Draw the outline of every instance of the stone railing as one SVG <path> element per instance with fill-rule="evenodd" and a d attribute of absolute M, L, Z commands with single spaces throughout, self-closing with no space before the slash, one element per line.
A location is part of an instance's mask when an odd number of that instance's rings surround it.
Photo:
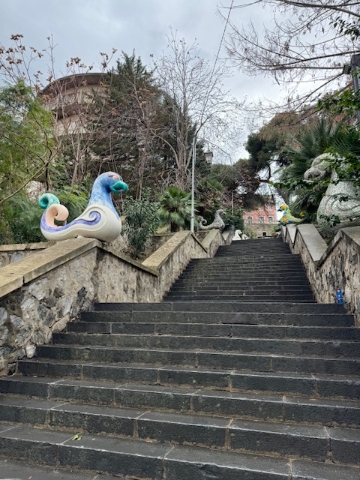
<path fill-rule="evenodd" d="M 22 244 L 6 245 L 0 245 L 0 268 L 14 262 L 16 262 L 35 253 L 55 244 L 55 242 L 41 242 L 37 243 Z"/>
<path fill-rule="evenodd" d="M 231 235 L 211 230 L 201 244 L 190 232 L 184 231 L 174 234 L 156 251 L 142 263 L 135 261 L 116 251 L 110 246 L 93 239 L 79 238 L 59 242 L 46 248 L 41 244 L 41 249 L 17 261 L 0 268 L 0 374 L 5 375 L 16 367 L 16 360 L 25 356 L 29 357 L 33 356 L 37 345 L 50 342 L 53 332 L 63 330 L 68 322 L 77 317 L 81 311 L 89 310 L 95 302 L 159 302 L 192 258 L 206 258 L 214 255 L 219 245 L 231 242 Z"/>
<path fill-rule="evenodd" d="M 316 299 L 320 303 L 336 303 L 336 290 L 338 286 L 344 293 L 345 306 L 349 313 L 354 314 L 358 326 L 360 326 L 360 227 L 350 227 L 341 229 L 328 246 L 315 227 L 309 223 L 297 226 L 291 225 L 282 228 L 283 237 L 290 246 L 292 252 L 300 255 Z"/>

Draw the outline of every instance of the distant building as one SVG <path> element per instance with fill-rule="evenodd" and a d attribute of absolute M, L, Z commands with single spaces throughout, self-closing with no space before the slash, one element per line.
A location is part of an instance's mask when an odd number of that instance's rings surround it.
<path fill-rule="evenodd" d="M 276 214 L 276 208 L 275 204 L 269 203 L 255 210 L 249 211 L 245 211 L 243 216 L 245 229 L 254 233 L 257 237 L 268 236 L 272 234 L 277 223 Z"/>
<path fill-rule="evenodd" d="M 46 86 L 41 93 L 45 107 L 52 111 L 56 120 L 56 134 L 60 136 L 65 135 L 81 134 L 86 132 L 86 125 L 90 118 L 87 114 L 87 107 L 93 100 L 93 91 L 100 91 L 104 89 L 104 84 L 105 74 L 101 73 L 86 73 L 82 74 L 74 74 L 57 79 Z"/>

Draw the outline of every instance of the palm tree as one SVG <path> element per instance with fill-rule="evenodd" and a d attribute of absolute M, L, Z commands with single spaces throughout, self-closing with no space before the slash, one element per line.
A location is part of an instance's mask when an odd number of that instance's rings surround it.
<path fill-rule="evenodd" d="M 166 191 L 159 196 L 160 207 L 158 213 L 162 225 L 170 225 L 170 231 L 175 232 L 186 226 L 189 222 L 191 214 L 191 202 L 190 193 L 187 193 L 175 186 L 169 186 Z"/>
<path fill-rule="evenodd" d="M 341 123 L 337 123 L 327 118 L 322 117 L 305 127 L 292 139 L 293 147 L 288 147 L 286 151 L 286 156 L 292 163 L 281 170 L 280 182 L 280 188 L 284 189 L 290 197 L 295 195 L 295 199 L 290 206 L 294 214 L 298 214 L 301 210 L 305 211 L 306 215 L 305 219 L 314 220 L 321 199 L 327 187 L 326 181 L 318 183 L 317 185 L 310 184 L 304 181 L 304 172 L 309 169 L 314 158 L 324 153 L 331 147 L 341 140 L 344 135 L 344 125 Z"/>

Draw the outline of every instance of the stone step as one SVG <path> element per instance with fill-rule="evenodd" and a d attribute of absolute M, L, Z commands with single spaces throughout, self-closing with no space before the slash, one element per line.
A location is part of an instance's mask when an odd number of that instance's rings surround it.
<path fill-rule="evenodd" d="M 341 426 L 345 427 L 358 428 L 360 421 L 360 401 L 333 399 L 316 399 L 298 396 L 294 397 L 282 395 L 217 391 L 187 387 L 166 387 L 155 385 L 118 384 L 102 382 L 95 382 L 67 379 L 36 378 L 18 377 L 5 377 L 0 380 L 0 391 L 9 395 L 19 395 L 58 401 L 62 400 L 77 403 L 125 408 L 144 409 L 192 414 L 223 416 L 247 420 L 252 419 L 258 421 L 275 421 L 281 423 L 295 423 L 333 427 Z"/>
<path fill-rule="evenodd" d="M 360 343 L 356 341 L 307 339 L 243 338 L 186 336 L 152 335 L 107 334 L 67 333 L 53 333 L 53 343 L 57 345 L 115 347 L 123 348 L 180 350 L 184 349 L 184 345 L 191 350 L 201 350 L 234 353 L 252 353 L 299 356 L 323 356 L 327 357 L 360 359 Z"/>
<path fill-rule="evenodd" d="M 261 265 L 270 265 L 277 266 L 286 265 L 290 266 L 294 265 L 303 267 L 300 257 L 301 256 L 288 254 L 287 256 L 283 255 L 249 255 L 241 257 L 219 257 L 196 259 L 190 260 L 186 268 L 196 268 L 210 266 L 215 266 L 223 268 L 223 266 L 230 266 L 235 265 L 240 266 L 248 264 Z"/>
<path fill-rule="evenodd" d="M 223 256 L 208 258 L 203 258 L 193 259 L 188 262 L 187 268 L 204 267 L 208 265 L 214 265 L 222 267 L 224 265 L 229 265 L 227 266 L 235 265 L 239 266 L 250 263 L 259 265 L 270 264 L 268 265 L 280 266 L 284 264 L 291 266 L 292 265 L 296 265 L 303 266 L 300 255 L 284 254 L 248 254 L 241 256 L 240 255 L 234 256 Z"/>
<path fill-rule="evenodd" d="M 36 348 L 37 356 L 60 361 L 64 360 L 117 363 L 132 363 L 163 366 L 185 366 L 195 368 L 200 367 L 212 369 L 229 369 L 237 371 L 247 370 L 269 372 L 297 372 L 319 374 L 350 375 L 357 375 L 360 367 L 360 358 L 346 358 L 310 356 L 294 356 L 277 354 L 256 353 L 220 352 L 208 350 L 175 350 L 158 348 L 154 349 L 127 348 L 98 346 L 91 345 L 74 347 L 67 345 L 43 345 Z"/>
<path fill-rule="evenodd" d="M 265 254 L 273 252 L 279 252 L 279 254 L 283 254 L 287 255 L 291 253 L 290 249 L 288 245 L 275 245 L 271 246 L 257 245 L 241 245 L 233 243 L 232 245 L 226 246 L 220 246 L 215 256 L 230 255 L 236 255 L 240 256 L 241 254 L 249 252 L 250 254 L 254 253 L 255 254 Z"/>
<path fill-rule="evenodd" d="M 254 257 L 271 258 L 276 257 L 280 259 L 282 257 L 286 258 L 294 255 L 294 258 L 298 258 L 300 256 L 297 254 L 292 254 L 288 249 L 276 248 L 269 249 L 255 248 L 248 248 L 246 249 L 238 249 L 223 251 L 218 251 L 214 258 L 216 259 L 223 258 L 229 258 L 240 259 L 248 257 Z"/>
<path fill-rule="evenodd" d="M 238 279 L 230 281 L 217 279 L 211 280 L 205 277 L 205 278 L 194 280 L 196 279 L 187 279 L 185 276 L 184 278 L 176 280 L 172 287 L 173 288 L 180 286 L 208 286 L 215 285 L 221 288 L 227 289 L 230 286 L 256 286 L 260 285 L 269 287 L 276 286 L 300 286 L 304 285 L 308 286 L 309 283 L 306 277 L 302 278 L 281 278 L 275 279 L 270 277 L 266 278 L 256 279 L 248 279 L 245 281 L 242 279 Z"/>
<path fill-rule="evenodd" d="M 312 293 L 287 294 L 286 297 L 284 294 L 270 295 L 252 294 L 254 293 L 241 292 L 235 295 L 219 294 L 197 294 L 193 291 L 191 294 L 178 292 L 173 294 L 167 294 L 163 301 L 172 301 L 172 302 L 188 300 L 188 301 L 195 300 L 227 301 L 231 302 L 234 301 L 238 301 L 242 299 L 249 302 L 276 302 L 283 301 L 281 302 L 302 303 L 302 302 L 309 303 L 314 303 L 314 298 Z"/>
<path fill-rule="evenodd" d="M 254 325 L 235 324 L 195 323 L 162 323 L 156 322 L 130 323 L 99 321 L 89 322 L 81 321 L 69 322 L 66 328 L 68 332 L 86 333 L 91 334 L 97 333 L 108 334 L 164 335 L 177 335 L 213 337 L 252 338 L 283 339 L 283 338 L 294 339 L 331 340 L 360 340 L 360 328 L 304 326 Z"/>
<path fill-rule="evenodd" d="M 160 480 L 191 480 L 203 478 L 214 478 L 230 480 L 238 480 L 242 478 L 249 480 L 352 480 L 358 478 L 359 468 L 351 466 L 344 466 L 306 460 L 294 459 L 290 464 L 288 458 L 243 453 L 223 452 L 205 448 L 166 444 L 161 445 L 140 441 L 84 434 L 79 440 L 74 440 L 73 433 L 39 429 L 21 425 L 11 426 L 5 423 L 0 426 L 0 442 L 3 456 L 30 464 L 36 462 L 56 468 L 81 469 L 89 472 L 86 478 L 90 480 L 94 472 L 103 471 L 106 475 L 94 478 L 107 480 L 112 475 L 129 478 Z M 84 474 L 80 473 L 77 478 L 82 479 Z M 67 477 L 58 476 L 60 480 L 67 479 Z M 33 468 L 29 466 L 28 473 Z"/>
<path fill-rule="evenodd" d="M 255 257 L 279 257 L 277 258 L 294 256 L 294 258 L 298 258 L 300 256 L 297 254 L 291 254 L 289 248 L 274 248 L 266 249 L 259 247 L 261 248 L 237 248 L 225 250 L 221 250 L 219 249 L 214 258 L 216 259 L 221 258 L 232 258 Z"/>
<path fill-rule="evenodd" d="M 335 303 L 327 304 L 295 304 L 297 303 L 285 304 L 282 302 L 273 302 L 271 305 L 266 302 L 227 302 L 196 301 L 192 302 L 131 303 L 124 302 L 122 303 L 94 303 L 94 311 L 134 312 L 149 312 L 153 311 L 162 312 L 187 312 L 191 313 L 204 312 L 211 312 L 212 315 L 217 313 L 221 314 L 229 312 L 238 313 L 251 313 L 259 314 L 263 313 L 288 314 L 315 314 L 313 315 L 330 314 L 344 316 L 351 318 L 353 323 L 353 316 L 347 314 L 344 305 L 340 305 Z M 94 312 L 85 312 L 89 314 Z"/>
<path fill-rule="evenodd" d="M 122 310 L 118 311 L 109 309 L 102 311 L 99 310 L 81 313 L 81 320 L 88 322 L 101 322 L 132 323 L 137 324 L 147 322 L 156 322 L 160 324 L 168 323 L 170 327 L 175 324 L 186 323 L 190 324 L 195 323 L 201 323 L 205 325 L 217 323 L 227 325 L 244 325 L 305 326 L 354 327 L 354 317 L 344 313 L 340 314 L 323 312 L 317 313 L 269 313 L 263 312 L 257 313 L 253 311 L 227 312 L 216 311 L 218 307 L 214 305 L 213 312 L 205 311 L 171 311 L 163 309 L 158 311 L 137 309 L 133 310 Z M 303 304 L 304 307 L 317 306 L 318 308 L 319 304 Z M 271 310 L 271 304 L 268 304 L 268 310 Z M 289 304 L 289 311 L 291 308 L 294 304 Z M 184 304 L 180 302 L 182 308 L 185 308 Z M 247 307 L 244 301 L 243 307 Z M 234 307 L 234 303 L 228 305 Z M 160 305 L 167 305 L 165 302 Z"/>
<path fill-rule="evenodd" d="M 108 435 L 116 437 L 176 445 L 196 445 L 224 451 L 237 451 L 261 454 L 275 454 L 290 458 L 297 455 L 321 462 L 330 461 L 351 464 L 360 464 L 360 430 L 309 425 L 279 424 L 238 419 L 230 417 L 214 417 L 201 415 L 188 415 L 173 413 L 76 404 L 44 400 L 21 399 L 14 397 L 2 397 L 0 401 L 0 422 L 9 422 L 40 426 L 55 431 L 64 431 L 83 434 Z"/>
<path fill-rule="evenodd" d="M 310 286 L 305 284 L 292 286 L 285 285 L 279 286 L 249 285 L 235 286 L 229 284 L 226 289 L 226 295 L 246 295 L 252 292 L 255 294 L 270 295 L 287 295 L 295 293 L 298 294 L 308 293 L 312 294 Z M 202 294 L 218 295 L 224 292 L 224 286 L 208 285 L 204 285 L 200 284 L 191 286 L 178 286 L 175 284 L 167 294 L 167 297 L 181 293 Z"/>
<path fill-rule="evenodd" d="M 304 273 L 303 265 L 293 264 L 288 266 L 280 264 L 276 265 L 265 265 L 261 263 L 257 264 L 253 263 L 237 265 L 232 263 L 228 265 L 222 266 L 223 265 L 206 264 L 202 266 L 187 267 L 183 273 L 188 274 L 195 272 L 199 275 L 205 273 L 209 273 L 220 277 L 235 273 L 241 274 L 246 273 L 251 269 L 255 273 L 265 272 L 269 275 L 283 273 L 288 275 L 300 273 Z"/>
<path fill-rule="evenodd" d="M 189 277 L 199 279 L 203 278 L 205 274 L 220 280 L 227 281 L 232 278 L 236 279 L 251 278 L 258 281 L 262 280 L 263 276 L 268 280 L 272 279 L 277 280 L 285 278 L 293 279 L 298 278 L 302 279 L 307 278 L 306 274 L 301 268 L 287 269 L 281 269 L 280 267 L 277 269 L 266 269 L 251 267 L 247 268 L 235 268 L 231 271 L 228 269 L 220 273 L 217 268 L 212 268 L 205 270 L 197 269 L 193 271 L 185 271 L 177 278 Z"/>
<path fill-rule="evenodd" d="M 9 480 L 27 480 L 31 479 L 38 480 L 119 480 L 119 477 L 100 473 L 94 471 L 93 473 L 87 472 L 88 473 L 81 472 L 77 469 L 73 468 L 70 469 L 57 466 L 48 466 L 32 465 L 33 461 L 29 459 L 26 461 L 17 461 L 18 455 L 15 460 L 4 459 L 0 459 L 0 468 L 2 479 Z M 11 440 L 9 442 L 10 445 Z"/>
<path fill-rule="evenodd" d="M 228 259 L 233 258 L 237 260 L 239 259 L 252 257 L 253 258 L 259 257 L 264 258 L 289 258 L 287 257 L 299 258 L 300 254 L 292 254 L 288 249 L 276 248 L 269 249 L 255 248 L 248 248 L 246 249 L 238 249 L 223 251 L 224 250 L 218 251 L 214 258 L 215 259 L 222 259 L 220 258 Z"/>
<path fill-rule="evenodd" d="M 198 282 L 202 282 L 203 280 L 217 282 L 215 281 L 228 282 L 243 282 L 247 283 L 249 281 L 261 283 L 264 282 L 284 282 L 284 280 L 291 280 L 304 281 L 308 283 L 308 280 L 304 272 L 295 272 L 289 273 L 289 271 L 276 273 L 267 269 L 260 272 L 256 272 L 252 269 L 248 269 L 242 273 L 238 270 L 234 270 L 234 272 L 225 272 L 220 276 L 216 270 L 211 270 L 207 272 L 183 272 L 178 278 L 178 280 L 192 280 Z"/>
<path fill-rule="evenodd" d="M 83 380 L 122 383 L 134 383 L 150 385 L 175 386 L 187 386 L 232 392 L 245 392 L 272 393 L 290 395 L 305 395 L 311 398 L 341 398 L 355 400 L 360 399 L 360 372 L 353 372 L 354 376 L 341 376 L 321 374 L 283 373 L 244 371 L 240 372 L 233 370 L 219 368 L 212 370 L 206 367 L 187 368 L 183 366 L 159 366 L 130 364 L 120 365 L 101 363 L 63 361 L 40 358 L 20 360 L 18 366 L 19 372 L 26 376 L 62 378 L 61 379 L 69 378 Z"/>
<path fill-rule="evenodd" d="M 175 281 L 173 285 L 185 283 L 189 283 L 197 285 L 206 284 L 216 284 L 224 287 L 224 291 L 229 284 L 237 285 L 238 284 L 254 284 L 265 285 L 278 284 L 282 285 L 299 284 L 309 284 L 307 277 L 305 275 L 289 276 L 264 274 L 261 276 L 254 275 L 248 271 L 248 275 L 240 276 L 236 274 L 226 276 L 219 278 L 215 275 L 211 274 L 207 275 L 199 275 L 199 276 L 192 274 L 187 275 L 183 274 Z"/>

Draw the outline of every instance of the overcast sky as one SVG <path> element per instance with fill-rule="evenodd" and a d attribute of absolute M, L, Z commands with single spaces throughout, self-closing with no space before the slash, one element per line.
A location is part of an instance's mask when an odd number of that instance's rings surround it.
<path fill-rule="evenodd" d="M 70 57 L 80 57 L 87 65 L 94 64 L 94 71 L 99 71 L 100 58 L 99 52 L 110 53 L 113 48 L 130 54 L 134 51 L 147 66 L 151 64 L 151 55 L 158 57 L 166 50 L 167 44 L 166 38 L 171 28 L 190 45 L 197 40 L 202 57 L 214 62 L 224 30 L 225 22 L 217 12 L 217 7 L 230 6 L 232 0 L 0 0 L 0 45 L 9 46 L 11 34 L 24 34 L 24 45 L 42 49 L 47 47 L 47 37 L 52 35 L 54 44 L 55 68 L 58 75 L 66 73 L 65 64 Z M 234 75 L 229 81 L 228 86 L 231 90 L 231 95 L 241 100 L 246 96 L 250 100 L 265 94 L 274 98 L 280 95 L 279 87 L 273 84 L 271 79 L 247 77 L 239 71 L 234 71 Z M 231 20 L 239 25 L 243 23 L 247 24 L 250 19 L 260 25 L 270 19 L 268 13 L 256 4 L 255 6 L 231 11 Z M 242 142 L 246 141 L 248 132 L 244 131 Z M 246 156 L 244 150 L 240 149 L 238 155 Z M 224 47 L 221 51 L 221 57 L 225 57 Z M 237 4 L 245 3 L 245 0 L 237 0 Z M 223 13 L 226 18 L 228 10 L 224 9 Z"/>

